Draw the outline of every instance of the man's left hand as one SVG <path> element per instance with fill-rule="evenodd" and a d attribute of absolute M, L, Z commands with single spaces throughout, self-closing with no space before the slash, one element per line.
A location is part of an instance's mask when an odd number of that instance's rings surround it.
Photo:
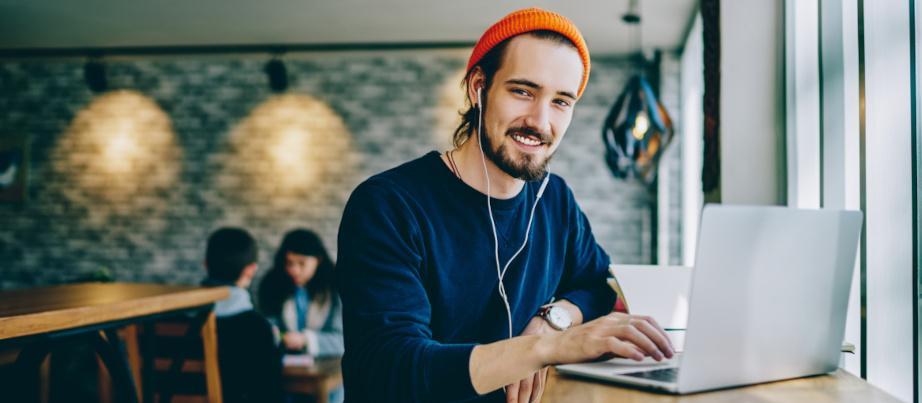
<path fill-rule="evenodd" d="M 545 367 L 517 383 L 505 386 L 507 403 L 520 403 L 539 402 L 543 394 L 545 384 L 547 379 L 548 367 Z M 558 332 L 549 325 L 546 320 L 538 316 L 533 317 L 524 330 L 521 335 L 529 335 Z"/>

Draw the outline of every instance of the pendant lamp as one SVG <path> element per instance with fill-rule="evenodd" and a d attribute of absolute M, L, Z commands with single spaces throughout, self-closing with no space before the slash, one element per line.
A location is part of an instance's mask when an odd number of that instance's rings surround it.
<path fill-rule="evenodd" d="M 637 72 L 631 77 L 611 108 L 604 122 L 602 136 L 606 149 L 605 157 L 607 165 L 614 176 L 620 179 L 637 178 L 650 187 L 656 183 L 657 167 L 664 150 L 672 140 L 674 134 L 673 123 L 663 105 L 657 98 L 646 76 L 643 72 L 646 61 L 641 52 L 639 31 L 640 17 L 636 9 L 636 0 L 631 0 L 629 11 L 621 18 L 624 22 L 630 24 L 636 32 L 636 47 L 639 58 Z"/>

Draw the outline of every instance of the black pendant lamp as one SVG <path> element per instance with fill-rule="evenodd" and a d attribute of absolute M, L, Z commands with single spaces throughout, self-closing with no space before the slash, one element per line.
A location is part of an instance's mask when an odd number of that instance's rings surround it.
<path fill-rule="evenodd" d="M 264 71 L 267 76 L 270 89 L 275 93 L 282 93 L 286 91 L 289 85 L 289 77 L 286 66 L 281 57 L 281 53 L 277 53 L 273 57 L 264 67 Z"/>
<path fill-rule="evenodd" d="M 642 54 L 640 42 L 640 16 L 637 10 L 637 0 L 631 0 L 628 12 L 622 17 L 623 21 L 631 26 L 635 33 L 639 67 L 615 101 L 604 122 L 602 136 L 606 149 L 606 163 L 614 176 L 621 179 L 637 178 L 650 187 L 656 183 L 657 167 L 663 152 L 673 138 L 674 131 L 672 121 L 662 104 L 657 98 L 643 71 L 646 61 Z"/>

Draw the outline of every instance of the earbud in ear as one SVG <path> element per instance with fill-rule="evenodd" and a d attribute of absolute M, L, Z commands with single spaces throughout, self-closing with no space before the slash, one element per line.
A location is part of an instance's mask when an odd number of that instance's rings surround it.
<path fill-rule="evenodd" d="M 477 91 L 477 107 L 479 107 L 480 106 L 482 102 L 481 97 L 481 92 L 482 88 L 478 86 Z"/>

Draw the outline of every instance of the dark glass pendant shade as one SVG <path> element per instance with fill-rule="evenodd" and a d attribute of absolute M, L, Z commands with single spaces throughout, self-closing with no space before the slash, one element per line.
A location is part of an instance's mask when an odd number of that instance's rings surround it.
<path fill-rule="evenodd" d="M 649 186 L 655 183 L 658 162 L 666 146 L 671 142 L 674 132 L 672 121 L 662 104 L 656 98 L 649 83 L 643 75 L 638 75 L 631 78 L 613 106 L 605 120 L 602 132 L 603 141 L 606 147 L 606 163 L 614 176 L 621 179 L 636 178 Z"/>

